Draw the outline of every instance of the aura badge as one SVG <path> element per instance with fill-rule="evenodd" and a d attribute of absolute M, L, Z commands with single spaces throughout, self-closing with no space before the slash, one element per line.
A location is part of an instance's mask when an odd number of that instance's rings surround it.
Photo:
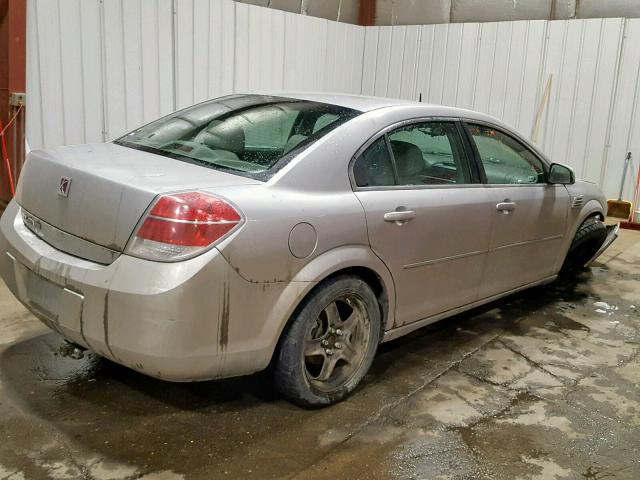
<path fill-rule="evenodd" d="M 59 184 L 58 193 L 59 195 L 64 197 L 68 197 L 70 189 L 71 182 L 71 178 L 67 177 L 61 177 L 60 180 Z"/>

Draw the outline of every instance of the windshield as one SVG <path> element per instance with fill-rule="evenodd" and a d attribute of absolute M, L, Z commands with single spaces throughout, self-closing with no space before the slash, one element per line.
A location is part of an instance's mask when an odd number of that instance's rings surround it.
<path fill-rule="evenodd" d="M 181 110 L 142 127 L 116 140 L 117 144 L 150 152 L 266 181 L 293 156 L 332 130 L 361 113 L 357 111 L 334 105 L 280 97 L 257 95 L 233 95 L 209 101 Z"/>

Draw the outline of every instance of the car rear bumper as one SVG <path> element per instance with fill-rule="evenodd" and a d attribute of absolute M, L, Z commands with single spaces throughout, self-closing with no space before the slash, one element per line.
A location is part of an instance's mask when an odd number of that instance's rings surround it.
<path fill-rule="evenodd" d="M 173 381 L 192 381 L 248 374 L 265 368 L 269 363 L 282 327 L 297 302 L 297 295 L 309 287 L 301 282 L 297 285 L 282 283 L 259 284 L 246 281 L 236 272 L 216 249 L 184 262 L 170 263 L 151 262 L 121 254 L 111 265 L 102 265 L 69 255 L 49 245 L 32 233 L 23 223 L 20 208 L 14 201 L 7 208 L 0 222 L 0 275 L 17 298 L 44 323 L 70 340 L 116 362 L 151 376 Z"/>

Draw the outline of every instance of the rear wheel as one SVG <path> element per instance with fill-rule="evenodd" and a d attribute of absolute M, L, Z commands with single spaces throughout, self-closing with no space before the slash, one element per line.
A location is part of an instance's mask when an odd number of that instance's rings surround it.
<path fill-rule="evenodd" d="M 584 221 L 577 231 L 566 257 L 562 269 L 563 272 L 574 271 L 583 268 L 584 264 L 596 253 L 606 239 L 607 233 L 604 223 L 595 217 L 590 217 Z"/>
<path fill-rule="evenodd" d="M 350 276 L 340 276 L 329 280 L 317 288 L 306 300 L 282 338 L 275 365 L 275 383 L 280 392 L 289 400 L 299 405 L 310 407 L 326 406 L 343 399 L 353 391 L 370 367 L 380 340 L 381 330 L 380 312 L 376 297 L 370 287 L 361 278 Z"/>

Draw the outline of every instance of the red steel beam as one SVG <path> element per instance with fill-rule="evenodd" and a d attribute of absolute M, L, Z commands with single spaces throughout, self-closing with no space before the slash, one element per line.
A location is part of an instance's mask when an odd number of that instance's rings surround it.
<path fill-rule="evenodd" d="M 11 93 L 25 93 L 26 82 L 26 0 L 0 0 L 0 119 L 5 125 L 15 115 L 17 108 L 9 106 L 9 98 Z M 17 174 L 22 163 L 22 157 L 24 153 L 24 110 L 22 110 L 13 123 L 5 132 L 5 139 L 13 173 Z M 3 161 L 0 170 L 0 209 L 11 197 L 8 174 Z"/>
<path fill-rule="evenodd" d="M 358 23 L 363 26 L 371 26 L 375 24 L 376 6 L 376 0 L 360 0 L 359 9 Z"/>
<path fill-rule="evenodd" d="M 25 92 L 26 64 L 26 0 L 9 0 L 9 42 L 8 46 L 9 74 L 9 88 L 10 92 Z"/>

